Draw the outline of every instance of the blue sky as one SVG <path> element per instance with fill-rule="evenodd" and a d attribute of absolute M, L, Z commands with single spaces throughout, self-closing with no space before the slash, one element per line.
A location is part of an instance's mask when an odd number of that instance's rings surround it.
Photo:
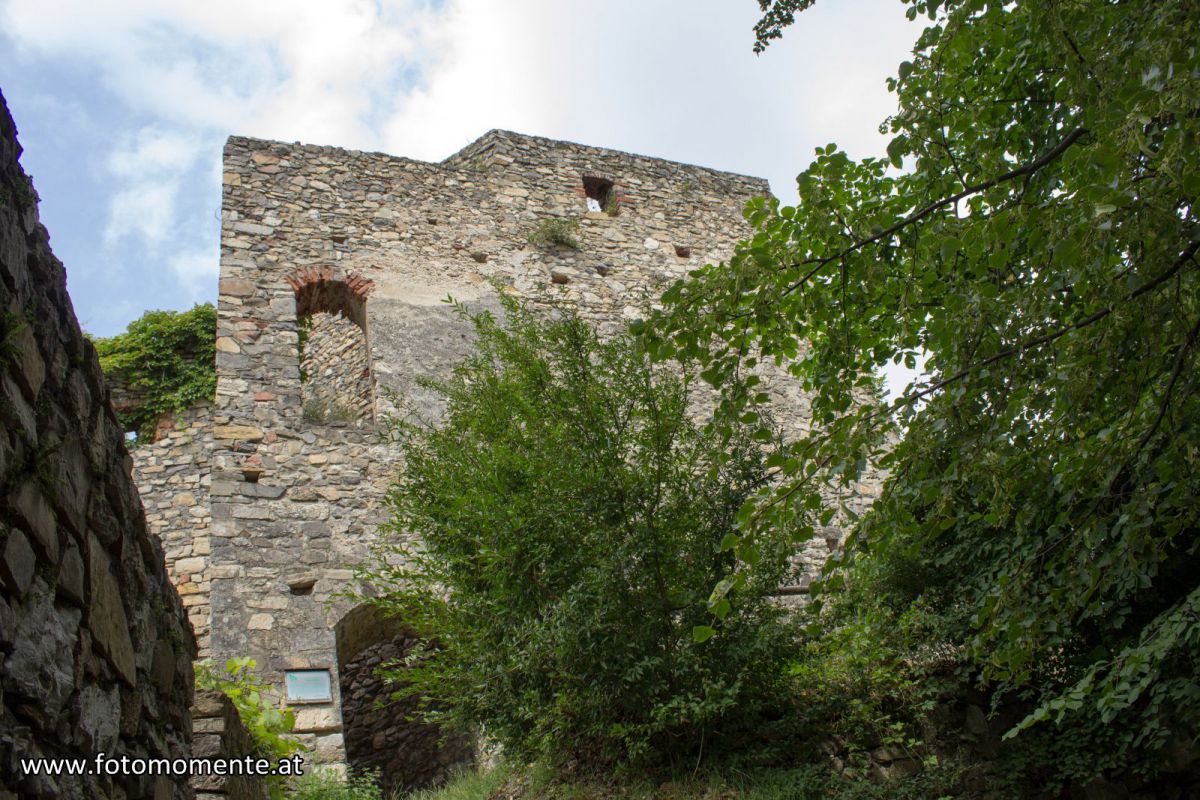
<path fill-rule="evenodd" d="M 20 131 L 24 167 L 34 178 L 54 250 L 67 266 L 69 291 L 82 326 L 97 335 L 112 335 L 149 308 L 181 309 L 216 297 L 221 148 L 230 134 L 327 144 L 438 161 L 493 127 L 685 161 L 769 178 L 776 195 L 794 201 L 794 175 L 810 162 L 814 148 L 835 140 L 855 156 L 882 154 L 886 139 L 875 130 L 895 105 L 884 84 L 910 50 L 920 28 L 906 21 L 900 0 L 822 0 L 762 57 L 751 53 L 755 0 L 214 0 L 0 0 L 0 85 Z"/>

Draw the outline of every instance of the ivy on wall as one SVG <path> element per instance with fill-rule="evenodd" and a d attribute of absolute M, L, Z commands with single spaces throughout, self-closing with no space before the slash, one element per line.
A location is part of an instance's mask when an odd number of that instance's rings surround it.
<path fill-rule="evenodd" d="M 196 304 L 190 311 L 149 311 L 129 325 L 124 333 L 105 338 L 91 338 L 99 354 L 100 365 L 113 388 L 119 418 L 127 431 L 136 431 L 140 439 L 152 437 L 156 424 L 163 414 L 183 411 L 199 401 L 214 397 L 216 384 L 215 355 L 216 310 L 212 304 Z"/>

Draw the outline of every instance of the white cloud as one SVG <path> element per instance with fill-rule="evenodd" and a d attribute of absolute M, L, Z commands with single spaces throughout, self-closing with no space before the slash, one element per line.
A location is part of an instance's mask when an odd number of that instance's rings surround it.
<path fill-rule="evenodd" d="M 202 137 L 183 131 L 173 131 L 151 126 L 120 137 L 114 150 L 110 153 L 107 166 L 112 173 L 123 178 L 134 178 L 148 174 L 176 174 L 188 171 L 204 154 Z"/>
<path fill-rule="evenodd" d="M 490 128 L 500 127 L 682 160 L 769 177 L 777 194 L 793 198 L 793 176 L 811 161 L 813 147 L 835 140 L 856 156 L 881 154 L 887 141 L 875 130 L 895 105 L 884 80 L 907 55 L 918 30 L 904 21 L 902 10 L 894 1 L 858 0 L 819 4 L 799 17 L 795 26 L 761 58 L 753 55 L 751 30 L 758 8 L 749 0 L 696 2 L 682 12 L 678 5 L 627 0 L 588 4 L 556 3 L 543 0 L 471 0 L 453 4 L 442 26 L 448 49 L 426 69 L 423 85 L 401 102 L 382 130 L 385 150 L 428 159 L 441 158 Z"/>
<path fill-rule="evenodd" d="M 180 253 L 170 258 L 168 265 L 178 280 L 188 291 L 192 303 L 210 299 L 211 288 L 216 282 L 219 270 L 219 254 L 215 249 L 207 248 L 202 250 Z"/>
<path fill-rule="evenodd" d="M 64 0 L 12 0 L 3 9 L 1 20 L 8 36 L 26 53 L 82 61 L 97 72 L 105 86 L 134 111 L 168 124 L 318 141 L 372 138 L 363 120 L 373 112 L 372 104 L 388 97 L 398 64 L 420 61 L 424 32 L 438 17 L 418 0 L 395 0 L 385 6 L 362 0 L 299 2 L 292 0 L 188 0 L 168 3 L 133 0 L 81 3 Z"/>
<path fill-rule="evenodd" d="M 158 182 L 138 181 L 126 184 L 112 196 L 109 220 L 104 236 L 108 245 L 119 244 L 124 237 L 137 236 L 156 249 L 171 236 L 176 227 L 175 208 L 179 186 L 177 181 L 163 180 Z"/>

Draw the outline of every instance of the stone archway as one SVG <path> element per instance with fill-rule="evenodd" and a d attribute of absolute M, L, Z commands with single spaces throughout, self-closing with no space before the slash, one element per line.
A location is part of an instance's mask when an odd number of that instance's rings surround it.
<path fill-rule="evenodd" d="M 475 757 L 471 738 L 460 734 L 447 736 L 440 726 L 416 719 L 418 698 L 389 699 L 396 686 L 388 683 L 377 673 L 382 665 L 403 659 L 420 640 L 413 632 L 375 606 L 363 605 L 349 612 L 335 627 L 344 740 L 347 762 L 353 770 L 378 770 L 383 792 L 405 791 L 439 785 L 445 781 L 453 770 L 470 765 Z"/>

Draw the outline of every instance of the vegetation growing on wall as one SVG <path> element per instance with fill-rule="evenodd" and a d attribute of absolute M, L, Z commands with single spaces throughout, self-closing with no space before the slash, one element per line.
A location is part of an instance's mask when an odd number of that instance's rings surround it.
<path fill-rule="evenodd" d="M 579 223 L 577 219 L 563 218 L 547 218 L 540 221 L 530 232 L 527 237 L 529 242 L 536 247 L 547 248 L 560 247 L 570 249 L 578 249 L 580 245 L 578 240 L 579 230 Z"/>
<path fill-rule="evenodd" d="M 689 416 L 687 384 L 669 371 L 655 370 L 627 336 L 602 343 L 588 325 L 565 309 L 553 320 L 535 317 L 505 296 L 504 325 L 487 314 L 472 316 L 479 349 L 444 382 L 428 382 L 447 402 L 447 417 L 436 427 L 392 419 L 391 428 L 404 452 L 405 471 L 387 498 L 393 514 L 375 559 L 361 576 L 382 596 L 381 603 L 440 646 L 394 673 L 410 684 L 402 691 L 445 703 L 437 718 L 485 728 L 511 758 L 544 757 L 595 767 L 620 763 L 661 763 L 731 747 L 753 732 L 784 695 L 784 664 L 791 640 L 778 608 L 765 597 L 786 576 L 789 546 L 764 552 L 737 608 L 723 617 L 712 640 L 705 605 L 713 584 L 733 567 L 728 548 L 734 512 L 765 478 L 764 451 L 744 435 L 723 442 L 706 434 Z"/>
<path fill-rule="evenodd" d="M 1105 770 L 1154 771 L 1166 746 L 1194 743 L 1200 724 L 1200 395 L 1200 146 L 1200 14 L 1185 0 L 1053 3 L 915 0 L 907 15 L 932 21 L 890 85 L 899 102 L 886 159 L 853 160 L 831 143 L 799 177 L 799 205 L 757 200 L 746 212 L 756 232 L 725 264 L 707 267 L 666 292 L 664 313 L 644 330 L 646 346 L 657 356 L 699 361 L 706 379 L 723 390 L 729 426 L 754 413 L 767 400 L 746 368 L 763 359 L 793 358 L 791 371 L 813 395 L 814 431 L 773 458 L 781 482 L 761 490 L 739 516 L 738 554 L 746 568 L 769 542 L 807 537 L 832 514 L 818 493 L 823 481 L 852 483 L 872 458 L 891 470 L 884 495 L 854 532 L 846 571 L 834 571 L 823 587 L 832 591 L 845 576 L 874 590 L 854 601 L 899 613 L 921 606 L 936 620 L 929 628 L 968 682 L 998 703 L 1029 702 L 1028 714 L 1009 734 L 1039 751 L 1031 763 L 1054 779 L 1085 780 Z M 915 366 L 925 356 L 925 375 L 892 403 L 873 394 L 872 374 L 888 362 Z M 777 36 L 812 0 L 761 0 L 760 47 Z M 898 647 L 918 649 L 920 641 L 893 640 Z"/>
<path fill-rule="evenodd" d="M 200 401 L 213 399 L 216 385 L 215 358 L 216 312 L 212 304 L 198 304 L 188 311 L 149 311 L 129 325 L 124 333 L 105 338 L 92 337 L 102 368 L 108 378 L 135 402 L 117 412 L 126 430 L 137 431 L 139 438 L 153 437 L 155 425 L 163 414 L 183 411 Z"/>

